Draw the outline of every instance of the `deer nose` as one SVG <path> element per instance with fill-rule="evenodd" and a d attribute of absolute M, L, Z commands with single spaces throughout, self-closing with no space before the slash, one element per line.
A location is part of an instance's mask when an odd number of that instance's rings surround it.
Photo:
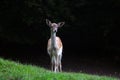
<path fill-rule="evenodd" d="M 54 31 L 57 32 L 57 30 Z"/>
<path fill-rule="evenodd" d="M 57 29 L 54 29 L 54 32 L 57 32 Z"/>

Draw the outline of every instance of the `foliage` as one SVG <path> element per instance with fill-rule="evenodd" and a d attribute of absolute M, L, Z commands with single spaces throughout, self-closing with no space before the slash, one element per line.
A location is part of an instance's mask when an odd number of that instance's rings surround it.
<path fill-rule="evenodd" d="M 119 7 L 119 1 L 114 1 L 113 4 L 114 14 L 113 12 L 114 17 L 113 19 L 111 9 L 112 1 L 110 0 L 97 0 L 99 1 L 93 0 L 92 1 L 86 0 L 71 0 L 73 1 L 65 0 L 23 0 L 25 1 L 19 0 L 11 0 L 13 1 L 7 0 L 2 0 L 0 4 L 0 22 L 0 37 L 3 39 L 5 39 L 10 42 L 14 42 L 26 44 L 41 44 L 42 42 L 47 40 L 49 36 L 49 29 L 46 25 L 45 20 L 47 18 L 55 22 L 61 21 L 65 21 L 66 22 L 65 27 L 61 29 L 61 33 L 64 33 L 65 35 L 65 31 L 69 31 L 70 35 L 74 30 L 74 32 L 77 30 L 82 33 L 84 37 L 82 37 L 84 42 L 82 43 L 86 43 L 87 41 L 90 43 L 92 43 L 88 41 L 97 41 L 97 45 L 101 46 L 102 47 L 112 45 L 119 45 L 117 44 L 119 40 L 117 37 L 114 37 L 120 32 L 116 29 L 118 29 L 119 23 L 117 19 L 120 17 L 116 17 L 119 15 L 116 9 L 120 8 Z M 117 43 L 112 43 L 115 41 Z M 80 36 L 82 35 L 76 34 Z M 117 40 L 113 39 L 116 38 Z M 114 40 L 109 40 L 112 39 Z"/>

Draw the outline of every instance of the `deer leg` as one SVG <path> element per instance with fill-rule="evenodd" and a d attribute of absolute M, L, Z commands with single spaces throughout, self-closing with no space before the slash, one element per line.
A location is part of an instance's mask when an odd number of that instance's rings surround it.
<path fill-rule="evenodd" d="M 59 55 L 59 71 L 62 72 L 62 68 L 61 57 L 63 56 Z"/>
<path fill-rule="evenodd" d="M 61 63 L 59 64 L 60 72 L 62 72 L 62 64 Z"/>
<path fill-rule="evenodd" d="M 59 57 L 57 55 L 57 72 L 59 72 Z"/>
<path fill-rule="evenodd" d="M 56 55 L 55 60 L 55 72 L 58 72 L 59 71 L 58 66 L 58 57 Z"/>
<path fill-rule="evenodd" d="M 55 62 L 54 68 L 54 72 L 57 72 L 57 63 Z"/>
<path fill-rule="evenodd" d="M 54 65 L 52 61 L 51 63 L 51 68 L 52 72 L 54 68 Z"/>
<path fill-rule="evenodd" d="M 55 57 L 52 55 L 50 55 L 51 59 L 51 70 L 54 71 L 55 65 Z"/>
<path fill-rule="evenodd" d="M 62 72 L 62 65 L 60 60 L 59 63 L 59 72 Z"/>
<path fill-rule="evenodd" d="M 53 71 L 53 63 L 51 58 L 51 71 Z"/>

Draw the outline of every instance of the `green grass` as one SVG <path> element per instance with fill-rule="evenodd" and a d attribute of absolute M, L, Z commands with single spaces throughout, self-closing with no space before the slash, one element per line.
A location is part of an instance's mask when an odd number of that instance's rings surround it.
<path fill-rule="evenodd" d="M 92 75 L 81 73 L 66 73 L 68 72 L 56 73 L 52 72 L 43 68 L 31 65 L 24 65 L 17 62 L 12 61 L 8 60 L 3 60 L 5 59 L 0 58 L 0 80 L 120 80 L 120 79 L 117 78 L 104 76 Z"/>

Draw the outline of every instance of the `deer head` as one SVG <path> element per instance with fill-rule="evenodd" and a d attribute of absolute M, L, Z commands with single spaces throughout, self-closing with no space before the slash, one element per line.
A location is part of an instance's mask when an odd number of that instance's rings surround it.
<path fill-rule="evenodd" d="M 65 23 L 65 22 L 53 23 L 51 23 L 51 21 L 47 19 L 46 18 L 46 23 L 51 29 L 51 31 L 56 33 L 59 27 L 62 27 Z"/>

